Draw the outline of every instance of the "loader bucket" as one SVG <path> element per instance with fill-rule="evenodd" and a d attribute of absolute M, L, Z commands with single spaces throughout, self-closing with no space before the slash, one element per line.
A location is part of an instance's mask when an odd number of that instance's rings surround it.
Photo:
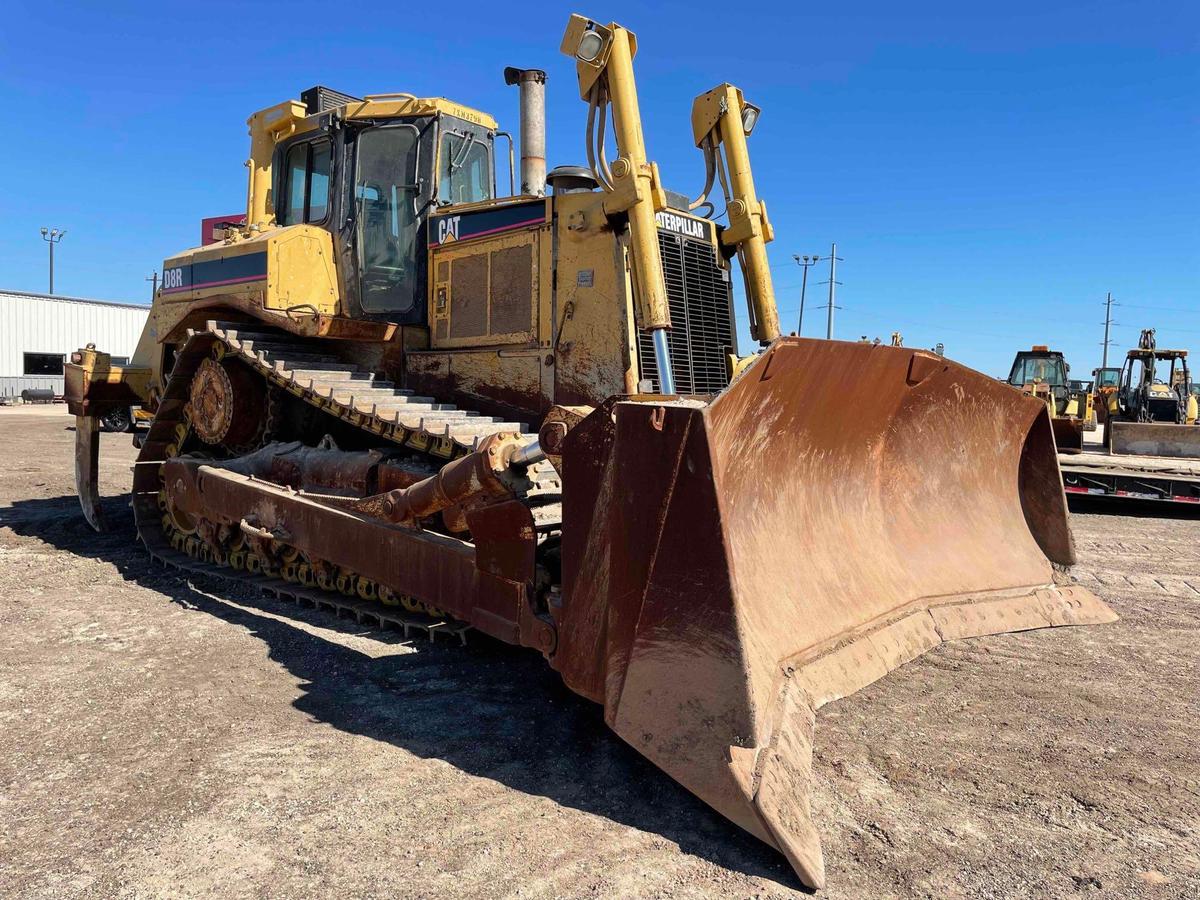
<path fill-rule="evenodd" d="M 1053 433 L 1057 450 L 1064 453 L 1078 453 L 1083 451 L 1083 421 L 1076 418 L 1055 417 L 1051 419 Z"/>
<path fill-rule="evenodd" d="M 1120 455 L 1144 455 L 1175 458 L 1200 459 L 1200 426 L 1160 422 L 1138 422 L 1110 421 L 1107 435 L 1112 453 Z"/>
<path fill-rule="evenodd" d="M 804 884 L 819 888 L 825 879 L 822 849 L 809 808 L 815 712 L 947 640 L 1057 625 L 1110 622 L 1117 618 L 1098 598 L 1080 587 L 1056 587 L 1051 563 L 1070 564 L 1075 559 L 1046 404 L 960 365 L 910 349 L 790 338 L 778 340 L 713 401 L 644 397 L 610 403 L 576 426 L 564 443 L 563 596 L 554 664 L 572 688 L 603 703 L 607 722 L 623 739 L 736 824 L 783 851 Z"/>

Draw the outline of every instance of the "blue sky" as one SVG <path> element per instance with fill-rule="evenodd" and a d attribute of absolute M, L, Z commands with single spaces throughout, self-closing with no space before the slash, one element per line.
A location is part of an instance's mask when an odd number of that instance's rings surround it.
<path fill-rule="evenodd" d="M 722 4 L 718 3 L 600 4 L 577 11 L 631 27 L 639 36 L 638 76 L 648 147 L 670 188 L 695 195 L 703 176 L 700 154 L 690 144 L 691 97 L 727 79 L 765 110 L 750 145 L 761 195 L 767 200 L 777 236 L 770 249 L 782 319 L 794 329 L 800 280 L 792 253 L 825 253 L 836 239 L 841 257 L 836 337 L 901 333 L 910 347 L 945 343 L 949 355 L 991 374 L 1005 374 L 1016 348 L 1047 342 L 1065 351 L 1077 375 L 1098 365 L 1105 292 L 1117 297 L 1116 353 L 1134 344 L 1140 327 L 1156 326 L 1161 343 L 1200 348 L 1200 51 L 1200 3 L 972 3 Z M 354 94 L 396 90 L 451 97 L 491 112 L 515 131 L 517 94 L 500 77 L 505 64 L 547 69 L 550 165 L 582 162 L 585 109 L 575 92 L 572 63 L 556 51 L 570 8 L 547 4 L 231 4 L 13 2 L 9 5 L 0 37 L 0 84 L 7 99 L 0 218 L 0 288 L 45 290 L 47 250 L 37 231 L 42 224 L 69 229 L 55 266 L 58 292 L 111 299 L 147 299 L 149 275 L 166 255 L 198 242 L 199 219 L 244 208 L 247 115 L 318 82 Z M 823 334 L 823 270 L 811 272 L 805 334 Z"/>

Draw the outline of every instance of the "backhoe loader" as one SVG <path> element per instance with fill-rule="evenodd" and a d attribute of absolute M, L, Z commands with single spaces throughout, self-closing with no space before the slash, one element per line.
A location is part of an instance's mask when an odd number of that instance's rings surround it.
<path fill-rule="evenodd" d="M 1154 329 L 1143 329 L 1140 335 L 1138 348 L 1129 350 L 1117 383 L 1116 391 L 1110 396 L 1105 441 L 1111 453 L 1200 459 L 1200 426 L 1198 422 L 1197 396 L 1192 393 L 1192 378 L 1187 362 L 1188 350 L 1157 348 Z"/>
<path fill-rule="evenodd" d="M 1033 345 L 1029 351 L 1018 351 L 1011 368 L 1008 383 L 1025 394 L 1036 398 L 1047 404 L 1057 448 L 1061 452 L 1080 452 L 1083 448 L 1083 432 L 1096 430 L 1094 399 L 1090 390 L 1073 384 L 1068 379 L 1069 369 L 1062 352 L 1050 350 L 1047 345 Z"/>
<path fill-rule="evenodd" d="M 823 852 L 809 808 L 815 711 L 949 639 L 1050 626 L 1113 621 L 1113 613 L 1083 587 L 1056 584 L 1053 566 L 1075 560 L 1047 405 L 925 350 L 781 337 L 766 252 L 773 230 L 752 178 L 747 143 L 761 110 L 725 83 L 694 99 L 691 134 L 704 159 L 705 186 L 695 201 L 666 191 L 645 147 L 634 78 L 635 34 L 574 14 L 562 40 L 586 106 L 586 166 L 544 168 L 544 71 L 507 69 L 521 96 L 520 194 L 496 196 L 496 120 L 451 100 L 392 93 L 357 98 L 318 88 L 252 115 L 246 223 L 225 228 L 223 241 L 170 256 L 133 366 L 118 366 L 94 347 L 78 351 L 68 369 L 68 397 L 77 422 L 76 480 L 85 516 L 99 528 L 97 418 L 115 406 L 143 403 L 155 412 L 135 466 L 132 501 L 138 534 L 152 555 L 177 567 L 222 573 L 379 622 L 463 635 L 468 628 L 541 652 L 572 690 L 598 703 L 616 734 L 735 823 L 781 851 L 807 886 L 824 884 Z M 756 351 L 739 357 L 733 313 L 733 260 L 743 279 Z M 718 224 L 707 196 L 719 182 L 728 220 Z"/>

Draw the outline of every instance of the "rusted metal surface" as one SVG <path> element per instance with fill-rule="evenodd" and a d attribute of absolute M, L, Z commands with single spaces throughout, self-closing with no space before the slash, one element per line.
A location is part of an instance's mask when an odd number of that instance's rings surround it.
<path fill-rule="evenodd" d="M 443 511 L 452 506 L 493 501 L 499 498 L 512 498 L 523 477 L 520 473 L 513 472 L 510 463 L 513 453 L 523 444 L 518 434 L 493 434 L 484 439 L 478 450 L 445 465 L 434 474 L 412 486 L 395 489 L 376 497 L 368 497 L 355 508 L 394 523 L 412 522 Z"/>
<path fill-rule="evenodd" d="M 545 364 L 541 350 L 529 348 L 519 350 L 488 348 L 482 350 L 410 351 L 406 356 L 405 384 L 416 392 L 459 404 L 467 408 L 533 425 L 539 423 L 552 403 L 543 386 L 542 368 Z"/>
<path fill-rule="evenodd" d="M 613 225 L 603 211 L 605 195 L 596 191 L 556 195 L 555 289 L 556 305 L 552 332 L 555 364 L 553 374 L 553 398 L 558 404 L 597 405 L 613 395 L 637 392 L 636 338 L 632 310 L 632 289 L 624 242 L 614 239 Z"/>
<path fill-rule="evenodd" d="M 79 362 L 68 362 L 64 367 L 64 398 L 72 415 L 99 417 L 110 411 L 138 406 L 148 399 L 149 369 L 137 366 L 112 366 L 110 354 L 98 351 L 91 344 L 71 355 Z"/>
<path fill-rule="evenodd" d="M 295 333 L 333 339 L 360 342 L 390 342 L 396 334 L 399 326 L 394 323 L 321 314 L 314 317 L 301 319 Z"/>
<path fill-rule="evenodd" d="M 224 444 L 237 448 L 253 441 L 261 434 L 266 416 L 266 385 L 262 378 L 247 367 L 233 362 L 222 362 L 209 358 L 202 361 L 193 377 L 190 398 L 191 421 L 198 437 L 206 443 L 212 445 Z"/>
<path fill-rule="evenodd" d="M 379 483 L 378 473 L 384 456 L 380 451 L 363 451 L 351 452 L 310 447 L 298 442 L 276 442 L 251 453 L 217 464 L 227 470 L 269 481 L 275 484 L 309 492 L 356 497 L 364 497 L 377 492 Z"/>
<path fill-rule="evenodd" d="M 570 406 L 556 405 L 548 412 L 539 430 L 538 440 L 542 450 L 556 470 L 561 472 L 561 459 L 563 442 L 568 432 L 594 411 L 593 406 Z"/>
<path fill-rule="evenodd" d="M 105 531 L 105 525 L 100 506 L 98 486 L 99 425 L 97 417 L 92 416 L 76 415 L 76 437 L 74 467 L 76 489 L 86 521 L 97 531 Z"/>
<path fill-rule="evenodd" d="M 64 369 L 64 396 L 70 413 L 77 416 L 86 416 L 97 417 L 115 409 L 126 409 L 140 405 L 144 399 L 127 383 L 121 382 L 113 383 L 98 381 L 85 381 L 77 367 L 68 365 Z"/>
<path fill-rule="evenodd" d="M 475 546 L 444 535 L 399 527 L 336 509 L 311 497 L 196 460 L 172 458 L 161 467 L 170 509 L 243 530 L 252 540 L 281 541 L 301 551 L 342 566 L 392 590 L 421 600 L 501 640 L 539 646 L 546 638 L 521 627 L 531 616 L 526 583 L 477 567 Z M 514 558 L 513 541 L 532 545 L 534 534 L 531 526 L 505 534 L 506 547 L 488 551 L 490 559 Z"/>
<path fill-rule="evenodd" d="M 860 688 L 946 639 L 1053 625 L 1107 622 L 1116 618 L 1097 598 L 1081 588 L 1055 588 L 1051 563 L 1074 559 L 1046 405 L 966 368 L 919 350 L 783 338 L 709 405 L 680 402 L 620 402 L 603 407 L 571 431 L 564 443 L 563 605 L 555 610 L 559 644 L 552 661 L 572 688 L 605 704 L 606 720 L 625 740 L 731 820 L 784 852 L 805 884 L 816 887 L 825 879 L 819 839 L 808 805 L 814 714 L 821 705 Z"/>

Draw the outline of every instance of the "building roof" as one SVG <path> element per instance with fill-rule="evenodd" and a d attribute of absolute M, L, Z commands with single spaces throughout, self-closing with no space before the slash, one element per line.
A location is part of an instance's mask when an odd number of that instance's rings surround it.
<path fill-rule="evenodd" d="M 133 309 L 150 309 L 150 304 L 136 303 L 67 296 L 59 294 L 48 294 L 11 290 L 0 288 L 0 300 L 10 297 L 15 297 L 72 303 L 79 303 Z"/>

